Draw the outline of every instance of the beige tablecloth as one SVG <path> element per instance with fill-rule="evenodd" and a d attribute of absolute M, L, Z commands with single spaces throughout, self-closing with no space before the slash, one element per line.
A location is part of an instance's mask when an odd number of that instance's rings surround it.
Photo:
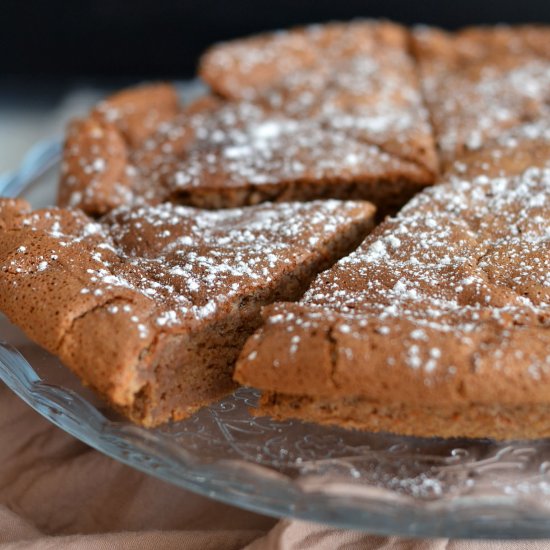
<path fill-rule="evenodd" d="M 54 427 L 29 408 L 0 383 L 0 550 L 9 548 L 52 549 L 169 549 L 226 550 L 246 548 L 250 550 L 361 549 L 453 550 L 518 549 L 550 548 L 549 542 L 486 543 L 439 540 L 427 541 L 373 536 L 358 532 L 339 530 L 297 521 L 279 521 L 251 513 L 198 496 L 142 474 L 102 455 Z M 68 118 L 82 112 L 102 94 L 97 89 L 79 87 L 43 108 L 26 106 L 19 98 L 16 106 L 0 102 L 0 172 L 15 168 L 23 153 L 37 140 L 59 133 Z"/>

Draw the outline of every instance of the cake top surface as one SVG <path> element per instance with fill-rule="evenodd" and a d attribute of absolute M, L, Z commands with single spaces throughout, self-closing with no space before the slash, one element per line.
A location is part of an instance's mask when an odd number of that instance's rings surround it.
<path fill-rule="evenodd" d="M 45 297 L 53 276 L 59 285 L 66 279 L 74 282 L 77 301 L 106 303 L 121 295 L 154 304 L 156 312 L 153 320 L 159 327 L 170 328 L 194 321 L 202 321 L 230 311 L 240 299 L 275 284 L 282 275 L 291 271 L 315 254 L 322 255 L 341 232 L 371 219 L 374 209 L 369 203 L 329 201 L 305 203 L 286 203 L 217 211 L 207 211 L 169 204 L 153 206 L 120 207 L 96 222 L 77 210 L 51 208 L 23 214 L 20 205 L 2 200 L 1 211 L 8 224 L 0 233 L 1 277 L 14 292 L 30 283 L 38 293 L 43 285 Z"/>
<path fill-rule="evenodd" d="M 377 21 L 359 21 L 314 26 L 237 41 L 215 47 L 201 61 L 201 74 L 216 92 L 230 98 L 250 98 L 258 110 L 243 108 L 250 113 L 252 126 L 249 130 L 243 110 L 236 115 L 230 111 L 221 115 L 226 122 L 234 118 L 241 133 L 235 139 L 251 146 L 253 152 L 265 152 L 264 156 L 285 157 L 289 143 L 274 141 L 271 148 L 265 141 L 269 134 L 274 136 L 278 125 L 280 135 L 284 136 L 285 119 L 289 121 L 287 132 L 306 148 L 308 156 L 317 155 L 315 166 L 323 165 L 322 158 L 328 158 L 336 146 L 339 154 L 333 158 L 342 158 L 342 149 L 348 142 L 352 158 L 358 146 L 371 147 L 365 159 L 357 159 L 363 175 L 369 175 L 368 166 L 372 161 L 375 167 L 382 162 L 390 172 L 393 160 L 395 171 L 399 171 L 399 163 L 408 162 L 434 174 L 438 170 L 427 112 L 424 107 L 413 60 L 408 51 L 408 32 L 396 24 Z M 333 159 L 334 170 L 347 174 L 351 168 L 349 160 L 339 165 Z M 270 131 L 256 131 L 259 117 Z M 288 174 L 292 177 L 308 177 L 311 169 L 307 171 Z M 226 79 L 231 79 L 230 93 L 225 86 Z M 229 132 L 229 146 L 235 145 Z M 266 79 L 266 72 L 273 71 L 272 77 Z M 324 177 L 322 168 L 316 178 Z M 357 167 L 355 177 L 362 175 Z M 325 176 L 332 177 L 331 170 Z"/>
<path fill-rule="evenodd" d="M 549 29 L 547 25 L 511 25 L 501 24 L 493 26 L 477 26 L 467 27 L 454 32 L 448 32 L 438 28 L 420 25 L 413 29 L 414 48 L 417 54 L 425 61 L 433 61 L 447 65 L 451 63 L 457 67 L 480 63 L 487 60 L 517 55 L 521 56 L 530 55 L 545 58 L 550 58 Z"/>
<path fill-rule="evenodd" d="M 419 120 L 412 107 L 392 111 L 386 102 L 366 108 L 369 112 L 355 115 L 352 108 L 338 112 L 327 103 L 319 107 L 319 112 L 308 117 L 252 103 L 243 102 L 221 106 L 215 113 L 197 114 L 166 127 L 149 140 L 150 148 L 142 154 L 138 153 L 134 157 L 138 166 L 149 166 L 148 174 L 157 188 L 174 196 L 189 190 L 242 188 L 247 186 L 278 185 L 290 182 L 373 182 L 403 178 L 428 182 L 434 175 L 414 150 L 429 150 L 429 135 L 425 119 Z"/>
<path fill-rule="evenodd" d="M 519 175 L 529 168 L 550 168 L 550 120 L 542 119 L 531 123 L 526 123 L 501 132 L 497 137 L 487 140 L 482 148 L 467 152 L 449 166 L 447 176 L 454 175 L 464 179 L 473 178 L 479 175 L 485 175 L 490 177 Z"/>
<path fill-rule="evenodd" d="M 443 330 L 462 330 L 466 333 L 476 329 L 475 320 L 481 318 L 508 319 L 538 323 L 538 317 L 550 308 L 550 206 L 547 199 L 550 193 L 550 170 L 532 168 L 518 176 L 490 178 L 482 175 L 472 180 L 457 180 L 451 183 L 439 185 L 413 199 L 396 218 L 387 220 L 370 236 L 358 250 L 342 260 L 331 270 L 319 277 L 303 300 L 308 306 L 327 308 L 352 317 L 357 314 L 379 312 L 383 318 L 409 318 L 417 323 Z"/>

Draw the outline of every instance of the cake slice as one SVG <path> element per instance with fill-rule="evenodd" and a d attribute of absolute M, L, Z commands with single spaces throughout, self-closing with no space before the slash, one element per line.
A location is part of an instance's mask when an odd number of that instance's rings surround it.
<path fill-rule="evenodd" d="M 516 158 L 516 175 L 503 176 L 498 166 L 470 179 L 453 178 L 418 195 L 394 218 L 389 218 L 374 230 L 359 249 L 319 276 L 300 302 L 270 305 L 264 311 L 265 325 L 247 342 L 236 367 L 235 380 L 264 391 L 257 414 L 296 418 L 375 431 L 385 431 L 418 436 L 518 438 L 550 437 L 550 172 L 544 159 L 523 149 Z"/>
<path fill-rule="evenodd" d="M 550 120 L 550 27 L 525 26 L 513 27 L 470 28 L 454 33 L 431 28 L 419 28 L 414 32 L 413 49 L 418 60 L 424 95 L 428 106 L 444 170 L 454 161 L 471 152 L 492 146 L 492 141 L 508 131 L 520 131 L 522 127 Z"/>
<path fill-rule="evenodd" d="M 371 200 L 383 212 L 396 210 L 418 191 L 434 182 L 439 168 L 434 143 L 413 60 L 408 52 L 409 33 L 399 25 L 377 22 L 358 22 L 314 27 L 242 41 L 216 48 L 203 62 L 203 74 L 217 92 L 225 91 L 226 100 L 209 95 L 180 112 L 173 108 L 174 118 L 161 120 L 154 131 L 149 123 L 145 139 L 127 139 L 124 101 L 136 103 L 129 91 L 118 98 L 116 116 L 99 117 L 95 111 L 90 118 L 74 123 L 67 135 L 59 199 L 60 204 L 78 206 L 93 215 L 103 214 L 116 205 L 140 202 L 153 204 L 166 201 L 208 208 L 234 207 L 268 201 L 302 201 L 326 198 Z M 234 84 L 215 84 L 224 81 L 220 56 L 239 57 L 242 50 L 255 62 L 245 74 L 226 64 L 226 75 Z M 299 43 L 311 43 L 311 52 L 303 51 L 307 64 L 296 61 L 302 55 L 294 44 L 296 36 Z M 139 105 L 145 104 L 146 88 L 141 88 Z M 275 68 L 269 61 L 274 53 L 278 60 Z M 277 77 L 264 76 L 273 68 Z M 113 110 L 104 107 L 99 110 L 106 115 Z"/>
<path fill-rule="evenodd" d="M 31 212 L 23 201 L 0 199 L 0 309 L 33 340 L 57 356 L 83 380 L 133 421 L 148 426 L 184 418 L 199 408 L 233 390 L 232 373 L 235 360 L 245 339 L 260 323 L 260 307 L 276 300 L 294 300 L 300 296 L 314 275 L 354 248 L 371 228 L 374 209 L 369 203 L 334 201 L 269 205 L 213 212 L 172 205 L 120 207 L 95 222 L 80 210 L 48 208 Z"/>

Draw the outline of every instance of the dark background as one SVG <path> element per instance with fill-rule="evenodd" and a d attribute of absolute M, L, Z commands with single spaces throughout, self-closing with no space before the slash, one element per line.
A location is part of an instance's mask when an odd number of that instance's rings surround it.
<path fill-rule="evenodd" d="M 407 23 L 427 23 L 452 28 L 479 23 L 550 21 L 550 0 L 439 0 L 366 1 L 326 0 L 295 1 L 237 0 L 0 0 L 0 47 L 0 77 L 8 78 L 71 79 L 85 77 L 147 78 L 151 77 L 184 78 L 193 74 L 198 56 L 206 47 L 214 42 L 264 30 L 333 19 L 348 19 L 359 16 L 384 17 Z"/>

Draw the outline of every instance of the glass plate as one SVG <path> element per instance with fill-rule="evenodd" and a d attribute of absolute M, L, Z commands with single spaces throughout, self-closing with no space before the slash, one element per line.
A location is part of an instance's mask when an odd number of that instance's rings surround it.
<path fill-rule="evenodd" d="M 24 337 L 21 332 L 0 315 L 0 378 L 31 407 L 62 429 L 100 451 L 120 461 L 179 486 L 240 507 L 275 516 L 288 516 L 383 534 L 484 538 L 533 538 L 550 536 L 550 440 L 499 443 L 488 440 L 460 440 L 424 439 L 342 430 L 295 421 L 277 422 L 269 418 L 252 418 L 246 410 L 258 399 L 254 390 L 240 389 L 235 394 L 203 410 L 190 419 L 152 430 L 137 427 L 114 414 L 76 379 L 60 362 Z M 22 195 L 35 206 L 53 204 L 60 153 L 59 140 L 36 145 L 26 158 L 20 170 L 0 179 L 0 194 Z"/>

